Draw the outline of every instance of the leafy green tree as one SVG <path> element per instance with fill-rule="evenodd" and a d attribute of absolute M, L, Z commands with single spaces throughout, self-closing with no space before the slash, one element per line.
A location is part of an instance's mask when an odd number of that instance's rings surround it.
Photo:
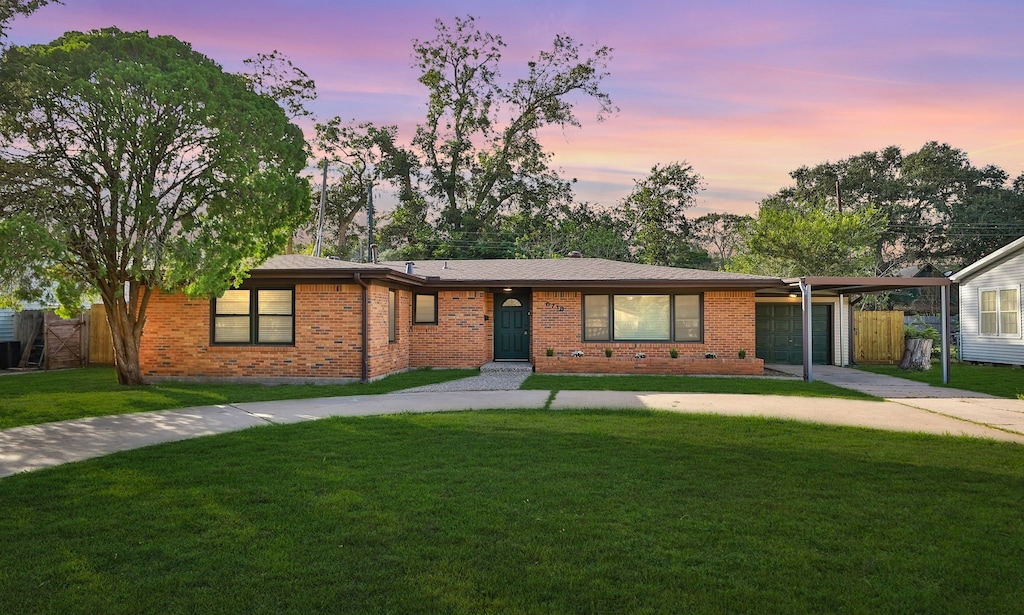
<path fill-rule="evenodd" d="M 397 144 L 397 126 L 378 127 L 368 121 L 357 125 L 343 123 L 339 116 L 315 125 L 317 147 L 326 154 L 325 159 L 331 168 L 341 168 L 329 186 L 325 213 L 333 228 L 339 255 L 346 256 L 349 231 L 356 216 L 367 209 L 374 189 L 384 183 L 399 188 L 400 199 L 406 201 L 413 197 L 411 179 L 416 167 L 416 160 L 409 152 Z"/>
<path fill-rule="evenodd" d="M 1007 184 L 1008 176 L 996 166 L 978 168 L 972 165 L 966 153 L 947 144 L 928 142 L 918 151 L 905 154 L 896 146 L 810 167 L 802 167 L 791 173 L 797 185 L 779 191 L 776 196 L 783 200 L 818 204 L 831 211 L 862 211 L 868 207 L 878 209 L 889 222 L 875 245 L 876 272 L 891 273 L 909 264 L 928 262 L 962 265 L 973 261 L 1024 234 L 1024 210 L 1016 193 Z"/>
<path fill-rule="evenodd" d="M 742 246 L 742 229 L 753 220 L 750 216 L 722 213 L 710 213 L 697 218 L 691 222 L 691 231 L 696 245 L 708 255 L 710 266 L 717 270 L 723 270 Z"/>
<path fill-rule="evenodd" d="M 545 128 L 580 126 L 571 95 L 583 95 L 599 102 L 599 115 L 615 110 L 608 95 L 600 87 L 612 49 L 600 46 L 589 53 L 567 35 L 557 35 L 550 50 L 540 52 L 528 65 L 528 75 L 507 83 L 501 81 L 499 66 L 505 44 L 499 35 L 479 31 L 472 16 L 448 24 L 438 19 L 435 39 L 413 41 L 414 65 L 420 72 L 419 80 L 429 91 L 426 121 L 418 126 L 412 143 L 423 168 L 424 200 L 409 199 L 411 208 L 427 203 L 436 216 L 398 214 L 406 223 L 422 219 L 434 222 L 440 242 L 433 247 L 434 256 L 492 256 L 485 247 L 498 240 L 499 216 L 518 209 L 534 209 L 568 190 L 568 184 L 550 166 L 551 155 L 537 141 L 537 132 Z"/>
<path fill-rule="evenodd" d="M 102 297 L 112 334 L 119 381 L 124 384 L 142 383 L 138 353 L 149 301 L 155 288 L 180 289 L 192 296 L 214 296 L 241 280 L 247 270 L 281 249 L 309 207 L 309 183 L 298 176 L 306 162 L 304 136 L 272 98 L 255 92 L 246 77 L 225 73 L 220 66 L 177 39 L 109 28 L 89 33 L 70 32 L 50 44 L 7 48 L 0 60 L 0 141 L 5 146 L 0 157 L 0 209 L 4 218 L 17 217 L 54 240 L 44 263 L 66 289 L 92 289 Z M 0 254 L 0 262 L 10 262 L 18 256 L 7 250 Z"/>
<path fill-rule="evenodd" d="M 761 207 L 757 218 L 743 226 L 743 246 L 728 266 L 728 271 L 786 277 L 795 277 L 807 275 L 846 276 L 866 275 L 872 272 L 874 264 L 872 249 L 885 226 L 884 216 L 870 208 L 860 211 L 839 213 L 827 210 L 819 205 L 797 202 L 790 203 L 777 201 Z"/>
<path fill-rule="evenodd" d="M 627 228 L 626 237 L 638 262 L 656 265 L 681 265 L 693 261 L 694 248 L 691 244 L 690 229 L 684 212 L 695 205 L 697 195 L 702 188 L 702 177 L 687 163 L 674 162 L 663 166 L 655 165 L 647 177 L 636 181 L 633 190 L 622 202 L 622 215 Z M 707 258 L 705 253 L 702 259 L 706 264 Z"/>

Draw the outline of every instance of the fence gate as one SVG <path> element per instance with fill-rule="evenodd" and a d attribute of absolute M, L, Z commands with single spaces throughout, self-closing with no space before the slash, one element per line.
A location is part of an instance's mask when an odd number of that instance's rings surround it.
<path fill-rule="evenodd" d="M 854 315 L 854 359 L 856 363 L 897 363 L 902 357 L 904 346 L 904 313 L 900 311 L 856 311 Z"/>
<path fill-rule="evenodd" d="M 45 368 L 50 369 L 59 369 L 83 366 L 88 355 L 86 325 L 86 319 L 84 315 L 70 320 L 61 319 L 51 312 L 46 312 L 44 319 L 44 330 Z"/>

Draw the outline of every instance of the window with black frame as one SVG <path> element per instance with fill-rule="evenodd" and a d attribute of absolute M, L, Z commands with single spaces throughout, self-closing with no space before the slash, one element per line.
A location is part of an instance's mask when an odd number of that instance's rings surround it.
<path fill-rule="evenodd" d="M 223 295 L 213 300 L 213 314 L 212 343 L 217 344 L 235 344 L 288 345 L 294 343 L 294 291 L 290 289 L 235 289 L 226 291 Z"/>
<path fill-rule="evenodd" d="M 624 294 L 618 295 L 602 294 L 598 295 L 584 295 L 583 300 L 583 341 L 656 341 L 702 342 L 703 327 L 702 294 L 663 295 L 657 294 Z"/>

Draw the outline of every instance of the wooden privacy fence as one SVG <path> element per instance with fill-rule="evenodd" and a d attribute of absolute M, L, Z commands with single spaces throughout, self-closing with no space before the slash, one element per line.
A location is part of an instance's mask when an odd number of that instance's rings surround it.
<path fill-rule="evenodd" d="M 21 351 L 19 360 L 15 361 L 11 367 L 57 369 L 80 367 L 87 365 L 114 365 L 114 356 L 110 331 L 102 305 L 93 305 L 90 310 L 73 319 L 62 319 L 51 311 L 27 310 L 16 313 L 14 320 L 15 335 Z"/>
<path fill-rule="evenodd" d="M 89 346 L 88 361 L 90 365 L 114 365 L 115 360 L 113 351 L 111 333 L 103 304 L 93 304 L 89 311 Z"/>
<path fill-rule="evenodd" d="M 856 363 L 896 363 L 901 360 L 904 349 L 904 313 L 900 311 L 856 311 L 854 315 L 854 359 Z"/>

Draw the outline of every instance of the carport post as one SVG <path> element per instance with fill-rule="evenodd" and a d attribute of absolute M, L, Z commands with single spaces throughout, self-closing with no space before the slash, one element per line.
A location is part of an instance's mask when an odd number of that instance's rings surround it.
<path fill-rule="evenodd" d="M 804 380 L 807 382 L 813 382 L 812 365 L 812 290 L 811 285 L 806 282 L 804 278 L 800 278 L 799 283 L 802 295 L 802 306 L 803 366 Z"/>
<path fill-rule="evenodd" d="M 940 291 L 941 301 L 941 346 L 942 380 L 942 384 L 948 384 L 950 377 L 950 350 L 949 345 L 951 329 L 950 316 L 950 288 L 948 284 L 941 287 Z"/>

